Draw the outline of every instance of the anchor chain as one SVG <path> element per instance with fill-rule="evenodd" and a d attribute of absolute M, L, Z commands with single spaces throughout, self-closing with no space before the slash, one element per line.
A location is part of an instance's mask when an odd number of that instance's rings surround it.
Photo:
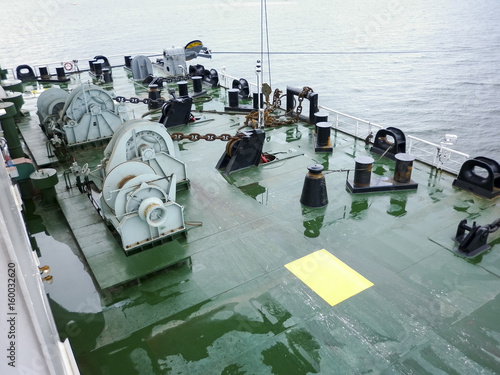
<path fill-rule="evenodd" d="M 155 102 L 161 105 L 165 104 L 168 101 L 162 98 L 156 99 L 154 100 L 149 98 L 145 98 L 141 99 L 136 97 L 126 98 L 122 96 L 118 96 L 113 99 L 119 103 L 123 103 L 128 102 L 133 104 L 137 104 L 142 103 L 148 105 L 153 102 Z"/>
<path fill-rule="evenodd" d="M 500 218 L 498 219 L 497 219 L 490 224 L 484 226 L 488 229 L 489 233 L 492 233 L 499 229 L 500 229 Z"/>
<path fill-rule="evenodd" d="M 282 91 L 278 89 L 276 89 L 273 96 L 273 102 L 271 106 L 269 107 L 273 110 L 280 108 L 281 104 Z"/>
<path fill-rule="evenodd" d="M 313 89 L 307 86 L 306 86 L 302 88 L 304 89 L 303 90 L 298 96 L 298 103 L 296 111 L 296 118 L 298 122 L 299 117 L 302 112 L 302 103 L 305 97 L 306 97 L 308 93 L 313 92 Z"/>
<path fill-rule="evenodd" d="M 183 76 L 167 77 L 161 77 L 160 81 L 161 81 L 162 84 L 163 82 L 170 83 L 182 81 L 186 81 L 187 80 L 192 79 L 193 75 L 189 74 Z"/>
<path fill-rule="evenodd" d="M 141 103 L 149 105 L 149 103 L 154 102 L 162 105 L 168 101 L 162 98 L 156 99 L 145 98 L 141 99 L 136 97 L 127 98 L 122 96 L 118 96 L 114 98 L 118 103 L 122 103 L 129 102 L 133 104 L 137 104 Z M 188 74 L 189 75 L 181 76 L 162 78 L 157 81 L 155 81 L 161 85 L 163 82 L 170 83 L 188 80 L 188 79 L 192 79 L 192 75 Z"/>
<path fill-rule="evenodd" d="M 305 86 L 303 90 L 298 96 L 298 105 L 296 109 L 296 115 L 292 118 L 285 120 L 278 119 L 288 114 L 288 113 L 278 116 L 272 114 L 275 110 L 280 108 L 281 104 L 282 92 L 278 89 L 275 90 L 273 97 L 273 103 L 269 107 L 264 110 L 264 126 L 269 127 L 275 127 L 285 125 L 292 125 L 298 122 L 300 115 L 302 111 L 302 103 L 304 99 L 308 94 L 308 93 L 313 92 L 312 88 Z M 248 126 L 255 128 L 258 126 L 258 111 L 251 111 L 246 117 L 243 127 Z"/>
<path fill-rule="evenodd" d="M 209 141 L 220 140 L 226 142 L 234 140 L 239 140 L 245 135 L 242 133 L 237 133 L 234 137 L 229 134 L 224 134 L 218 135 L 209 133 L 204 135 L 197 133 L 192 133 L 186 134 L 178 132 L 175 132 L 170 134 L 173 141 L 177 141 L 184 140 L 188 140 L 196 142 L 196 141 L 203 140 Z"/>

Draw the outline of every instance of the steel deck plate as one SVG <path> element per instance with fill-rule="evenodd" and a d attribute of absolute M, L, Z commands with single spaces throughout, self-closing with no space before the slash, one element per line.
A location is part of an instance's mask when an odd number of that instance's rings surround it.
<path fill-rule="evenodd" d="M 180 158 L 187 164 L 190 189 L 178 190 L 176 201 L 185 207 L 185 221 L 202 225 L 188 225 L 186 237 L 172 243 L 179 254 L 192 259 L 192 267 L 171 267 L 142 279 L 139 285 L 119 286 L 108 292 L 102 289 L 170 264 L 161 248 L 144 252 L 144 261 L 135 261 L 143 253 L 125 257 L 85 196 L 59 183 L 58 196 L 68 224 L 54 214 L 43 216 L 48 230 L 54 237 L 71 228 L 83 252 L 66 237 L 71 249 L 65 256 L 79 258 L 84 255 L 93 271 L 82 269 L 81 262 L 68 263 L 68 275 L 61 273 L 48 288 L 61 338 L 69 337 L 82 374 L 136 373 L 141 374 L 284 374 L 419 373 L 494 374 L 498 371 L 500 271 L 499 240 L 494 238 L 491 251 L 469 261 L 451 252 L 457 224 L 464 218 L 484 225 L 498 216 L 499 200 L 487 200 L 452 187 L 453 177 L 415 161 L 411 179 L 418 183 L 418 190 L 350 194 L 346 189 L 348 174 L 339 170 L 353 169 L 355 156 L 372 156 L 375 160 L 373 172 L 377 177 L 393 175 L 395 162 L 371 154 L 364 142 L 335 130 L 331 133 L 332 152 L 317 154 L 312 148 L 312 127 L 300 122 L 291 126 L 266 129 L 265 151 L 276 155 L 279 160 L 226 175 L 214 169 L 226 146 L 219 141 L 180 141 Z M 284 266 L 324 248 L 374 285 L 332 306 Z M 209 111 L 222 110 L 225 91 L 207 90 L 213 101 L 196 105 L 193 112 L 200 121 L 168 130 L 174 132 L 208 134 L 234 133 L 245 121 L 244 115 L 223 116 Z M 324 167 L 329 204 L 322 208 L 301 207 L 300 198 L 308 165 L 318 163 Z M 102 157 L 99 147 L 71 150 L 80 164 L 87 162 L 94 168 Z M 125 96 L 147 96 L 144 86 L 117 79 L 113 88 Z M 97 284 L 84 289 L 77 286 L 73 276 L 94 274 Z M 74 286 L 76 302 L 63 299 L 67 295 L 57 290 L 57 283 Z M 41 254 L 58 254 L 49 246 L 42 244 Z M 126 78 L 121 68 L 114 70 L 114 78 Z M 66 166 L 58 169 L 60 176 Z"/>

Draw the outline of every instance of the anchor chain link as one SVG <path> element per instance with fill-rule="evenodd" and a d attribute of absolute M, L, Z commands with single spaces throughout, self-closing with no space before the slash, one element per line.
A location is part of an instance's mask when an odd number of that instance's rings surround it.
<path fill-rule="evenodd" d="M 308 93 L 313 92 L 312 88 L 305 86 L 303 90 L 298 96 L 298 105 L 296 109 L 296 114 L 293 118 L 289 118 L 285 120 L 281 120 L 280 117 L 285 115 L 289 113 L 277 116 L 272 114 L 275 110 L 280 108 L 281 104 L 282 92 L 278 88 L 274 92 L 273 99 L 273 103 L 269 107 L 264 110 L 264 126 L 269 127 L 274 127 L 286 125 L 292 125 L 298 122 L 300 115 L 302 111 L 302 103 L 304 99 L 308 94 Z M 256 110 L 251 112 L 246 116 L 243 128 L 248 125 L 255 129 L 258 125 L 258 111 Z"/>
<path fill-rule="evenodd" d="M 128 102 L 133 104 L 137 104 L 142 103 L 148 105 L 153 102 L 155 102 L 162 105 L 167 102 L 167 101 L 162 98 L 156 99 L 154 100 L 149 98 L 145 98 L 141 99 L 136 97 L 126 98 L 122 96 L 118 96 L 113 99 L 115 100 L 119 103 L 123 103 Z"/>
<path fill-rule="evenodd" d="M 178 132 L 175 132 L 170 135 L 173 141 L 187 140 L 195 142 L 201 140 L 212 141 L 216 140 L 220 140 L 226 142 L 234 140 L 239 140 L 245 135 L 242 133 L 238 133 L 232 137 L 230 134 L 224 134 L 218 135 L 210 133 L 203 135 L 196 133 L 192 133 L 186 134 Z"/>
<path fill-rule="evenodd" d="M 484 226 L 488 228 L 489 233 L 492 233 L 499 229 L 500 229 L 500 218 L 498 219 L 497 219 L 490 224 Z"/>
<path fill-rule="evenodd" d="M 302 88 L 304 89 L 303 90 L 298 96 L 298 103 L 296 111 L 296 118 L 298 122 L 299 117 L 302 112 L 302 102 L 309 92 L 313 92 L 313 89 L 307 86 L 306 86 Z"/>
<path fill-rule="evenodd" d="M 133 104 L 140 104 L 138 103 L 148 104 L 151 102 L 156 102 L 163 105 L 166 101 L 169 101 L 162 98 L 156 99 L 145 98 L 141 99 L 136 97 L 127 98 L 122 96 L 118 96 L 114 98 L 118 103 L 122 103 L 129 102 Z M 188 75 L 181 76 L 162 78 L 160 83 L 167 82 L 165 83 L 170 83 L 188 80 L 193 78 L 191 74 L 186 74 Z"/>

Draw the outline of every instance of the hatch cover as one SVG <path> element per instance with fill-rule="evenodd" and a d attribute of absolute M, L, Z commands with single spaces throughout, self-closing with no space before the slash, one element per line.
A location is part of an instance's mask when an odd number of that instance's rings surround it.
<path fill-rule="evenodd" d="M 337 304 L 372 286 L 372 283 L 326 250 L 322 249 L 287 264 L 284 266 L 298 278 L 322 298 L 332 306 Z"/>

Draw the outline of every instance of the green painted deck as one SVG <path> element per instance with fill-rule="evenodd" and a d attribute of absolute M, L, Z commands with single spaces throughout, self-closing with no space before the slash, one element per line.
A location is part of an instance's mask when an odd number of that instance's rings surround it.
<path fill-rule="evenodd" d="M 354 156 L 372 156 L 375 160 L 373 176 L 392 176 L 395 162 L 372 155 L 363 142 L 340 132 L 332 131 L 333 153 L 314 153 L 311 126 L 301 123 L 292 126 L 267 129 L 264 151 L 276 154 L 276 161 L 224 176 L 214 168 L 226 145 L 219 141 L 181 141 L 181 158 L 187 165 L 190 189 L 177 192 L 177 202 L 184 206 L 185 221 L 200 221 L 203 225 L 188 227 L 186 238 L 179 238 L 175 249 L 192 258 L 192 267 L 172 267 L 141 280 L 139 285 L 122 286 L 111 292 L 102 290 L 115 272 L 128 275 L 129 269 L 117 270 L 115 261 L 121 249 L 111 250 L 106 257 L 101 254 L 114 246 L 86 197 L 79 194 L 75 188 L 60 195 L 61 207 L 68 217 L 68 223 L 45 216 L 47 228 L 71 228 L 80 245 L 70 244 L 69 255 L 78 261 L 52 265 L 55 283 L 47 286 L 61 338 L 69 337 L 82 374 L 225 374 L 491 374 L 500 373 L 500 324 L 500 233 L 490 235 L 491 251 L 471 260 L 456 256 L 452 239 L 462 218 L 487 225 L 500 215 L 499 199 L 487 200 L 452 187 L 454 176 L 415 162 L 411 179 L 418 183 L 418 190 L 351 194 L 346 189 L 346 172 L 325 173 L 329 204 L 319 209 L 304 208 L 299 201 L 308 164 L 319 163 L 327 170 L 354 169 Z M 323 248 L 374 285 L 332 306 L 284 266 Z M 244 115 L 225 116 L 200 110 L 222 110 L 225 91 L 207 90 L 213 101 L 195 105 L 194 115 L 206 120 L 168 130 L 190 133 L 233 133 L 243 124 Z M 99 148 L 73 151 L 80 165 L 93 158 L 92 167 L 97 164 Z M 96 277 L 97 283 L 91 287 L 79 287 L 76 275 Z M 120 80 L 122 68 L 114 69 L 115 91 L 127 85 Z M 42 254 L 59 254 L 48 245 L 40 247 Z M 103 270 L 98 278 L 81 260 L 82 254 L 93 270 Z M 155 260 L 165 252 L 146 251 Z M 58 283 L 71 288 L 71 292 L 58 290 Z M 324 285 L 335 282 L 324 275 Z M 74 300 L 67 298 L 67 293 L 74 293 Z M 143 267 L 155 262 L 150 258 Z"/>
<path fill-rule="evenodd" d="M 37 167 L 40 168 L 46 167 L 58 162 L 57 158 L 54 154 L 54 149 L 52 145 L 48 140 L 45 134 L 38 124 L 38 118 L 27 121 L 18 122 L 18 128 L 21 134 L 22 138 L 26 144 L 34 160 Z M 50 149 L 50 155 L 48 152 Z"/>
<path fill-rule="evenodd" d="M 133 281 L 137 281 L 146 276 L 188 259 L 185 249 L 175 240 L 157 246 L 152 249 L 135 254 L 131 256 L 127 256 L 104 223 L 102 219 L 85 194 L 81 194 L 78 190 L 63 192 L 63 185 L 59 182 L 58 202 L 73 233 L 86 259 L 99 286 L 103 290 L 114 287 Z"/>

